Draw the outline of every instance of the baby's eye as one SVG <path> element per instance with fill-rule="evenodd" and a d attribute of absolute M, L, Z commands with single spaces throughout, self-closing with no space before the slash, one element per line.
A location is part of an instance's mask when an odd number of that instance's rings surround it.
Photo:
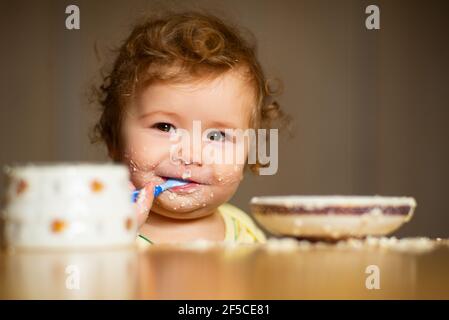
<path fill-rule="evenodd" d="M 207 134 L 207 139 L 211 140 L 212 141 L 224 141 L 226 138 L 226 134 L 222 131 L 212 131 Z"/>
<path fill-rule="evenodd" d="M 153 125 L 152 128 L 158 129 L 158 130 L 166 132 L 171 132 L 172 130 L 176 130 L 176 129 L 172 124 L 168 123 L 161 122 Z"/>

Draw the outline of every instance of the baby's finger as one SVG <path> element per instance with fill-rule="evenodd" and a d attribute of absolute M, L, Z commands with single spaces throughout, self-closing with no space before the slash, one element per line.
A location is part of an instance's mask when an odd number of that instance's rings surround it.
<path fill-rule="evenodd" d="M 152 183 L 150 183 L 140 190 L 136 203 L 137 214 L 138 226 L 142 226 L 145 222 L 147 218 L 153 202 L 154 198 L 153 191 L 154 193 L 154 186 L 156 186 Z"/>

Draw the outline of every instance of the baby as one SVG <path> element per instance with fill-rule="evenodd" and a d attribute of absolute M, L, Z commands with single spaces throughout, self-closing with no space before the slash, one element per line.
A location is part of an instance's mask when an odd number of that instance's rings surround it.
<path fill-rule="evenodd" d="M 256 173 L 262 166 L 259 162 L 247 165 L 249 140 L 238 139 L 233 133 L 237 130 L 268 128 L 272 121 L 282 116 L 278 104 L 272 100 L 262 69 L 255 55 L 255 49 L 245 41 L 237 30 L 212 15 L 194 12 L 170 13 L 150 18 L 135 27 L 120 48 L 112 69 L 100 88 L 101 117 L 95 129 L 98 135 L 107 145 L 109 156 L 115 161 L 126 164 L 129 168 L 133 188 L 142 189 L 136 204 L 140 229 L 138 240 L 147 243 L 185 242 L 199 239 L 245 243 L 265 242 L 265 236 L 246 213 L 227 203 L 236 191 L 242 179 L 246 166 Z M 162 183 L 169 178 L 188 180 L 187 185 L 167 190 L 154 200 L 153 194 L 154 186 Z M 243 146 L 245 161 L 210 161 L 218 154 L 234 151 Z M 199 129 L 201 142 L 193 141 Z"/>

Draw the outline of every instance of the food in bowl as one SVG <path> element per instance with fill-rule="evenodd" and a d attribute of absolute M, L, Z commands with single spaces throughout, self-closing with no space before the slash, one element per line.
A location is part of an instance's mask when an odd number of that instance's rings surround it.
<path fill-rule="evenodd" d="M 292 196 L 265 196 L 252 198 L 250 204 L 253 216 L 266 230 L 276 235 L 290 236 L 314 240 L 338 240 L 352 237 L 361 238 L 368 236 L 382 236 L 390 234 L 412 218 L 416 203 L 415 199 L 411 197 L 359 196 Z"/>

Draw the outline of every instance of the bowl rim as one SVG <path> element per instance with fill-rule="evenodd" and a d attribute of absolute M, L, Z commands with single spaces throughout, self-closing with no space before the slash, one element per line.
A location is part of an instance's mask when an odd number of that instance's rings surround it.
<path fill-rule="evenodd" d="M 416 200 L 412 197 L 380 196 L 382 195 L 367 196 L 353 195 L 349 196 L 343 195 L 285 195 L 281 196 L 259 196 L 251 198 L 250 205 L 268 206 L 291 207 L 303 206 L 306 207 L 320 208 L 330 206 L 340 206 L 344 207 L 357 206 L 409 206 L 413 208 L 416 207 Z"/>

